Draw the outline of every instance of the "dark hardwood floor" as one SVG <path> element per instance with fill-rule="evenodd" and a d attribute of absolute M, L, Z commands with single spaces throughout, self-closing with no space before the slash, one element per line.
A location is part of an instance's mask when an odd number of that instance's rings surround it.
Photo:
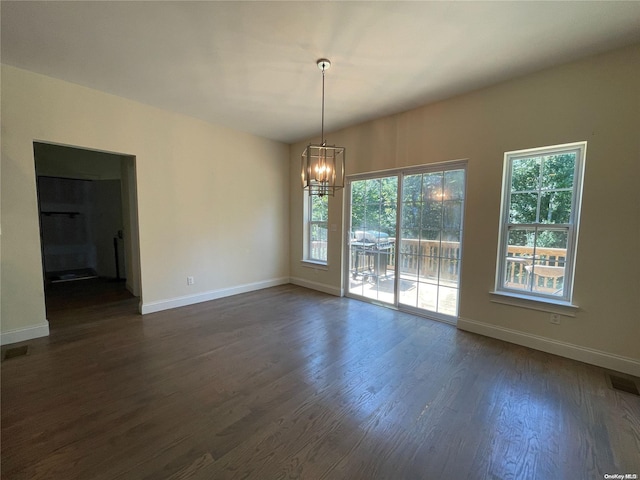
<path fill-rule="evenodd" d="M 66 325 L 71 319 L 69 312 L 84 307 L 93 307 L 134 298 L 132 294 L 127 290 L 124 280 L 119 280 L 95 277 L 93 278 L 54 283 L 48 282 L 45 286 L 45 290 L 47 317 L 50 323 L 50 327 L 56 327 Z"/>
<path fill-rule="evenodd" d="M 461 331 L 451 326 L 349 299 L 335 297 L 288 285 L 144 316 L 136 314 L 137 298 L 57 310 L 49 338 L 29 341 L 30 354 L 2 361 L 1 473 L 3 479 L 312 479 L 603 479 L 605 474 L 640 473 L 640 397 L 610 389 L 600 368 Z"/>

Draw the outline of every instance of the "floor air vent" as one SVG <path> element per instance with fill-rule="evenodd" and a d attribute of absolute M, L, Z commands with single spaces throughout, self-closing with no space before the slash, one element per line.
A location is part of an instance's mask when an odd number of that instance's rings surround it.
<path fill-rule="evenodd" d="M 24 345 L 18 347 L 8 348 L 3 352 L 2 359 L 3 361 L 6 360 L 20 356 L 26 355 L 28 352 L 28 345 Z"/>
<path fill-rule="evenodd" d="M 640 393 L 636 384 L 634 381 L 628 378 L 618 376 L 609 374 L 608 377 L 611 388 L 617 390 L 622 391 L 633 394 L 633 395 L 640 396 Z"/>

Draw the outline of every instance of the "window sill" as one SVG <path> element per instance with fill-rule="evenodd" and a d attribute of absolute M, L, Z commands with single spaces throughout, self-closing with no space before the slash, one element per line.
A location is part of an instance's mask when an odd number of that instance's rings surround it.
<path fill-rule="evenodd" d="M 312 268 L 320 270 L 328 270 L 328 264 L 325 262 L 309 260 L 301 260 L 301 264 L 303 267 Z"/>
<path fill-rule="evenodd" d="M 515 293 L 496 291 L 489 292 L 493 297 L 490 302 L 512 306 L 562 315 L 564 316 L 575 317 L 576 313 L 579 308 L 578 306 L 568 302 L 558 300 L 543 298 L 536 298 L 522 295 Z"/>

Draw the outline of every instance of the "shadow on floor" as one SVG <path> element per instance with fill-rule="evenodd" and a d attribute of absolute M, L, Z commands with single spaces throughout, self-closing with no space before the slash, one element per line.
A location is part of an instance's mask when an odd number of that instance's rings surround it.
<path fill-rule="evenodd" d="M 47 316 L 51 327 L 60 326 L 65 323 L 70 311 L 91 307 L 96 307 L 136 299 L 127 289 L 124 280 L 120 280 L 101 278 L 92 278 L 65 282 L 48 283 L 45 288 L 45 293 Z"/>

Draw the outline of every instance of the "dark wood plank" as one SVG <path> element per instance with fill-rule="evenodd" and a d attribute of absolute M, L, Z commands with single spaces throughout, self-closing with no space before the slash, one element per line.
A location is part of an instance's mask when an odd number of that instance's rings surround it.
<path fill-rule="evenodd" d="M 640 473 L 640 398 L 608 388 L 603 369 L 464 332 L 447 325 L 388 309 L 287 285 L 141 317 L 135 313 L 138 300 L 97 292 L 98 304 L 93 305 L 86 290 L 78 301 L 56 302 L 50 337 L 29 342 L 30 354 L 2 362 L 2 418 L 2 479 L 276 479 L 407 479 L 446 478 L 503 479 L 602 478 L 605 473 Z"/>

